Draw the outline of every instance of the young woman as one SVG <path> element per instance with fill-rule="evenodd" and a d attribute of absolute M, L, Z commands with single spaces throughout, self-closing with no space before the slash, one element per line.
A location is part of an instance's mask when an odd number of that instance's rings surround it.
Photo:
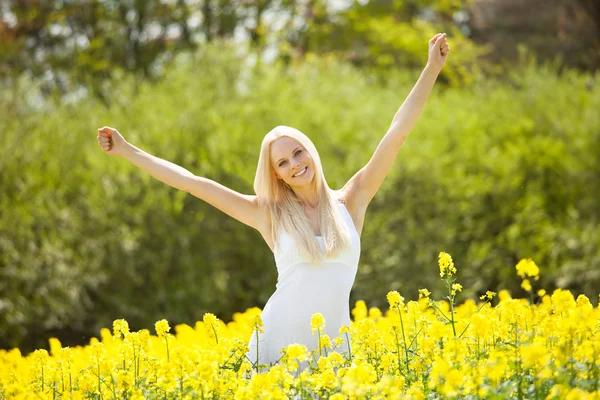
<path fill-rule="evenodd" d="M 351 178 L 341 190 L 334 191 L 329 188 L 324 176 L 318 152 L 309 138 L 293 127 L 279 126 L 267 133 L 262 143 L 254 185 L 256 196 L 240 194 L 209 179 L 197 176 L 179 166 L 151 155 L 126 142 L 118 131 L 109 127 L 98 129 L 97 142 L 105 153 L 124 158 L 162 182 L 200 198 L 234 218 L 258 230 L 274 253 L 278 272 L 276 291 L 268 301 L 261 314 L 264 333 L 252 333 L 247 356 L 252 363 L 271 365 L 281 359 L 281 349 L 292 343 L 304 344 L 310 350 L 318 349 L 318 337 L 311 332 L 311 315 L 321 312 L 325 321 L 324 333 L 332 339 L 339 336 L 339 330 L 343 325 L 350 326 L 349 297 L 356 273 L 360 255 L 360 240 L 366 209 L 386 176 L 399 150 L 420 115 L 437 77 L 445 64 L 450 49 L 445 34 L 436 34 L 429 42 L 428 62 L 415 86 L 392 120 L 391 125 L 369 162 Z M 345 341 L 336 351 L 343 352 L 350 351 L 350 344 Z"/>

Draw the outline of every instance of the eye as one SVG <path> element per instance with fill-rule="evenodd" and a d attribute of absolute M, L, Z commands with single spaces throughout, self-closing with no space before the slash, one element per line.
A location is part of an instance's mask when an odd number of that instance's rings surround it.
<path fill-rule="evenodd" d="M 297 156 L 302 153 L 302 150 L 297 150 L 295 154 Z"/>
<path fill-rule="evenodd" d="M 283 166 L 286 162 L 285 160 L 283 161 L 279 164 L 279 167 Z"/>

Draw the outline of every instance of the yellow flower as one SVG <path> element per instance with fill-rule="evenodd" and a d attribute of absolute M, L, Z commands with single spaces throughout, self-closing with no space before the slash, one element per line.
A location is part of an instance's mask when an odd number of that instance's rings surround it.
<path fill-rule="evenodd" d="M 451 293 L 453 296 L 457 293 L 455 292 L 461 292 L 462 290 L 462 285 L 457 283 L 454 284 L 453 283 L 451 288 L 452 288 Z"/>
<path fill-rule="evenodd" d="M 332 343 L 330 338 L 327 334 L 323 334 L 321 338 L 321 346 L 324 348 L 330 348 L 332 347 Z"/>
<path fill-rule="evenodd" d="M 521 282 L 521 287 L 526 291 L 531 293 L 532 287 L 528 279 L 524 279 L 522 283 Z"/>
<path fill-rule="evenodd" d="M 217 318 L 214 314 L 210 313 L 205 313 L 203 317 L 203 321 L 208 335 L 211 339 L 216 339 L 220 326 L 218 323 L 218 319 Z"/>
<path fill-rule="evenodd" d="M 33 357 L 32 355 L 34 365 L 38 366 L 42 366 L 46 365 L 49 359 L 49 355 L 46 349 L 38 349 L 33 352 Z"/>
<path fill-rule="evenodd" d="M 486 294 L 485 294 L 481 296 L 480 297 L 481 300 L 489 299 L 490 301 L 496 294 L 496 292 L 488 291 L 487 290 Z"/>
<path fill-rule="evenodd" d="M 124 319 L 119 319 L 114 321 L 113 322 L 113 335 L 116 336 L 121 337 L 122 334 L 124 337 L 128 335 L 130 331 L 129 330 L 128 322 Z"/>
<path fill-rule="evenodd" d="M 204 324 L 209 325 L 216 325 L 217 321 L 217 319 L 215 315 L 211 313 L 205 313 L 203 317 L 203 320 Z"/>
<path fill-rule="evenodd" d="M 537 295 L 540 297 L 544 297 L 542 296 L 546 295 L 546 290 L 542 289 L 541 289 L 539 291 L 538 289 Z"/>
<path fill-rule="evenodd" d="M 498 294 L 499 299 L 501 302 L 504 301 L 511 299 L 513 299 L 512 298 L 509 292 L 505 289 L 502 289 Z"/>
<path fill-rule="evenodd" d="M 387 300 L 389 304 L 390 308 L 396 309 L 402 306 L 404 306 L 404 298 L 396 291 L 389 291 L 387 295 Z"/>
<path fill-rule="evenodd" d="M 448 253 L 440 252 L 438 258 L 438 262 L 440 270 L 440 277 L 444 277 L 445 273 L 449 277 L 456 273 L 456 268 L 455 268 L 451 257 Z"/>
<path fill-rule="evenodd" d="M 156 322 L 155 325 L 155 329 L 158 337 L 163 337 L 170 331 L 170 327 L 167 320 L 166 319 L 162 319 L 162 320 Z"/>
<path fill-rule="evenodd" d="M 382 312 L 376 307 L 371 307 L 369 310 L 369 318 L 373 319 L 377 319 L 381 317 L 382 316 Z"/>
<path fill-rule="evenodd" d="M 427 298 L 429 297 L 431 293 L 428 289 L 424 288 L 425 289 L 420 289 L 418 290 L 419 294 L 419 299 L 423 298 Z"/>
<path fill-rule="evenodd" d="M 107 353 L 107 351 L 102 342 L 97 342 L 90 346 L 92 360 L 94 360 L 94 362 L 98 362 L 103 361 Z"/>
<path fill-rule="evenodd" d="M 256 314 L 251 320 L 253 328 L 254 329 L 258 332 L 260 333 L 264 333 L 263 325 L 264 326 L 261 316 L 261 314 Z"/>
<path fill-rule="evenodd" d="M 321 313 L 316 313 L 312 315 L 311 320 L 311 325 L 313 335 L 318 329 L 323 329 L 325 325 L 324 317 L 323 317 Z"/>
<path fill-rule="evenodd" d="M 522 278 L 533 277 L 537 280 L 539 277 L 539 268 L 531 258 L 526 259 L 522 259 L 516 266 L 517 274 Z"/>
<path fill-rule="evenodd" d="M 342 325 L 339 330 L 339 335 L 341 336 L 345 333 L 350 333 L 350 328 L 346 325 Z"/>
<path fill-rule="evenodd" d="M 291 359 L 297 359 L 301 361 L 305 361 L 308 357 L 307 352 L 307 348 L 305 345 L 299 344 L 294 344 L 296 343 L 288 345 L 284 350 L 284 353 Z"/>
<path fill-rule="evenodd" d="M 354 308 L 351 312 L 354 319 L 356 321 L 366 318 L 368 314 L 368 312 L 366 304 L 363 300 L 357 300 Z"/>

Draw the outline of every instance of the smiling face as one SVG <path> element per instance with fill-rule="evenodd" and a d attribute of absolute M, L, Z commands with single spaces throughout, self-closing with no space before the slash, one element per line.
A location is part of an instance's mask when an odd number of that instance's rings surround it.
<path fill-rule="evenodd" d="M 283 136 L 272 142 L 270 147 L 271 165 L 276 174 L 277 178 L 282 180 L 292 187 L 305 185 L 311 182 L 315 174 L 313 159 L 305 148 L 295 140 L 287 136 Z"/>

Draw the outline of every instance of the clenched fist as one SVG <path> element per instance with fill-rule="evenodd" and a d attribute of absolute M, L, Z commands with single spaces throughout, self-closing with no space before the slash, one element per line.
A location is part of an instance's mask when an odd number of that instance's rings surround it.
<path fill-rule="evenodd" d="M 123 137 L 116 129 L 105 126 L 105 127 L 98 129 L 98 133 L 97 140 L 99 145 L 104 152 L 110 155 L 117 156 L 121 156 L 123 153 L 127 144 L 127 143 Z"/>
<path fill-rule="evenodd" d="M 439 71 L 441 71 L 445 64 L 450 50 L 450 46 L 447 42 L 446 35 L 445 33 L 438 33 L 429 41 L 428 64 Z"/>

